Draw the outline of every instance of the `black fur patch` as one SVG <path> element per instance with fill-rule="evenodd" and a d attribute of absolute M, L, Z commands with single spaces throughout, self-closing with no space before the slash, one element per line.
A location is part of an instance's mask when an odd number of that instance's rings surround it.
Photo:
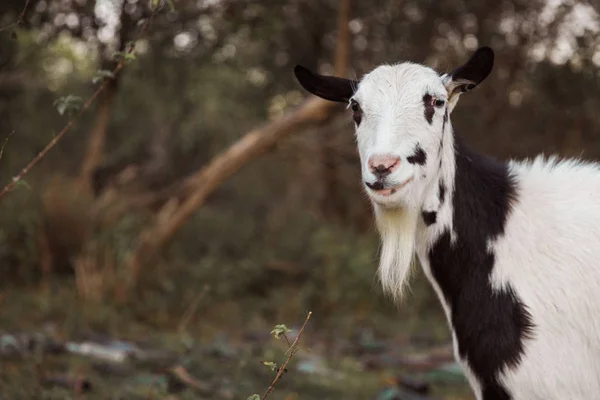
<path fill-rule="evenodd" d="M 418 143 L 417 145 L 412 156 L 407 157 L 407 161 L 412 164 L 416 164 L 423 165 L 426 163 L 427 156 L 425 152 Z"/>
<path fill-rule="evenodd" d="M 424 223 L 428 226 L 429 226 L 435 223 L 437 218 L 437 212 L 435 211 L 424 211 L 422 212 L 422 216 Z"/>
<path fill-rule="evenodd" d="M 483 388 L 483 400 L 511 400 L 511 397 L 507 390 L 499 384 L 489 385 Z"/>
<path fill-rule="evenodd" d="M 433 97 L 429 94 L 425 94 L 423 97 L 424 109 L 424 115 L 429 124 L 432 124 L 433 118 L 433 116 L 435 112 L 434 106 L 432 102 Z"/>
<path fill-rule="evenodd" d="M 460 357 L 467 360 L 473 372 L 480 382 L 485 400 L 510 400 L 510 395 L 497 380 L 498 373 L 505 367 L 515 367 L 520 361 L 524 350 L 522 341 L 531 335 L 534 327 L 527 309 L 509 285 L 503 290 L 492 289 L 489 281 L 495 262 L 495 255 L 487 250 L 488 241 L 503 235 L 506 221 L 511 209 L 511 205 L 517 198 L 517 186 L 506 165 L 469 151 L 462 143 L 459 138 L 455 136 L 456 173 L 452 198 L 453 212 L 453 226 L 457 236 L 456 242 L 452 245 L 450 231 L 445 231 L 434 244 L 428 255 L 433 275 L 450 306 L 452 325 L 456 335 Z"/>
<path fill-rule="evenodd" d="M 438 195 L 440 203 L 440 206 L 444 203 L 445 199 L 445 195 L 446 189 L 445 185 L 442 179 L 441 178 L 439 182 Z"/>
<path fill-rule="evenodd" d="M 371 189 L 376 190 L 380 190 L 384 189 L 384 187 L 383 182 L 379 181 L 377 181 L 373 183 L 365 182 L 367 186 Z"/>
<path fill-rule="evenodd" d="M 295 65 L 294 72 L 300 84 L 309 92 L 324 99 L 337 102 L 347 103 L 353 95 L 358 85 L 357 81 L 331 76 L 326 76 L 315 73 L 300 65 Z"/>

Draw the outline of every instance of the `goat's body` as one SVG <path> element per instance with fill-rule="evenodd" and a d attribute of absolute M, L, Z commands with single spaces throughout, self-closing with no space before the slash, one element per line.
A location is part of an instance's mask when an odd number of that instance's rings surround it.
<path fill-rule="evenodd" d="M 441 76 L 432 69 L 412 63 L 380 66 L 363 77 L 360 82 L 315 74 L 301 67 L 294 71 L 306 90 L 326 99 L 348 103 L 352 108 L 365 188 L 372 202 L 382 242 L 379 273 L 383 288 L 397 298 L 401 296 L 415 251 L 446 312 L 454 340 L 456 357 L 462 365 L 478 400 L 581 400 L 600 399 L 600 164 L 537 159 L 533 162 L 500 163 L 469 151 L 454 133 L 449 117 L 462 93 L 470 91 L 484 80 L 492 70 L 494 56 L 491 48 L 483 47 L 475 52 L 466 63 Z"/>
<path fill-rule="evenodd" d="M 533 163 L 515 164 L 510 168 L 517 176 L 520 192 L 511 215 L 507 222 L 505 237 L 493 246 L 498 260 L 491 280 L 494 286 L 510 283 L 519 297 L 530 311 L 535 328 L 531 340 L 526 341 L 523 359 L 517 369 L 505 371 L 500 378 L 516 399 L 566 399 L 579 400 L 600 398 L 600 169 L 598 165 L 567 161 L 559 163 L 537 160 Z"/>
<path fill-rule="evenodd" d="M 457 151 L 455 182 L 449 205 L 453 218 L 437 221 L 443 230 L 420 224 L 417 243 L 417 252 L 426 274 L 443 304 L 453 334 L 456 357 L 462 365 L 478 399 L 547 400 L 569 399 L 580 400 L 600 398 L 600 166 L 587 163 L 537 159 L 533 162 L 494 164 L 471 153 L 463 154 L 460 144 Z M 459 191 L 470 190 L 469 196 L 478 196 L 477 202 L 461 207 Z M 465 169 L 477 169 L 475 178 L 464 179 Z M 502 174 L 503 169 L 506 175 L 486 180 L 485 175 Z M 502 190 L 503 185 L 509 185 L 515 192 Z"/>

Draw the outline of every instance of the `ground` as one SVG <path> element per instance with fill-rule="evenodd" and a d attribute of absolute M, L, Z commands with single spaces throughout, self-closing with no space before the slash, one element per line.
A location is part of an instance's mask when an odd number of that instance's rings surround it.
<path fill-rule="evenodd" d="M 279 365 L 285 361 L 287 345 L 283 339 L 277 340 L 269 333 L 275 322 L 288 324 L 292 330 L 288 335 L 293 341 L 304 316 L 296 316 L 295 321 L 277 321 L 260 329 L 202 329 L 211 323 L 197 316 L 183 326 L 181 316 L 156 318 L 161 324 L 146 316 L 142 319 L 133 306 L 121 306 L 109 301 L 91 304 L 79 301 L 70 281 L 66 280 L 51 289 L 25 288 L 6 290 L 1 293 L 0 338 L 0 382 L 3 399 L 243 399 L 255 393 L 262 395 L 275 375 L 262 361 L 272 361 Z M 403 340 L 382 340 L 364 331 L 354 337 L 335 338 L 335 334 L 308 328 L 300 340 L 301 349 L 292 360 L 269 399 L 367 399 L 380 400 L 405 399 L 472 399 L 463 377 L 449 358 L 448 343 L 419 343 Z M 400 376 L 423 380 L 432 386 L 428 397 L 399 397 L 396 382 Z M 129 351 L 134 355 L 124 360 L 108 361 L 109 357 L 119 357 Z M 91 344 L 96 347 L 80 347 L 84 343 Z"/>

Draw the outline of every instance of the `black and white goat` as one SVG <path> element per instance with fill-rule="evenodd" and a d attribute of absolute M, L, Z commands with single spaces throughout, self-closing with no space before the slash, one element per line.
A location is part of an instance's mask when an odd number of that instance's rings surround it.
<path fill-rule="evenodd" d="M 455 353 L 478 400 L 583 400 L 600 399 L 600 164 L 579 161 L 537 158 L 532 161 L 502 163 L 471 151 L 454 131 L 449 117 L 460 95 L 481 83 L 492 70 L 494 55 L 490 48 L 482 47 L 476 51 L 467 63 L 444 76 L 425 66 L 408 62 L 378 67 L 357 81 L 319 75 L 297 65 L 295 76 L 306 90 L 327 100 L 349 103 L 356 126 L 356 135 L 365 189 L 372 202 L 382 244 L 379 272 L 383 287 L 397 297 L 401 295 L 413 258 L 416 254 L 445 311 L 453 336 Z"/>

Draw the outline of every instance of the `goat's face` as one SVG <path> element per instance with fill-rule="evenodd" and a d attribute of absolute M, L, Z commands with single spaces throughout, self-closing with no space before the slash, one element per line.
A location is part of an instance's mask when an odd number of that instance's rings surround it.
<path fill-rule="evenodd" d="M 447 120 L 460 94 L 473 88 L 487 77 L 493 65 L 493 51 L 485 47 L 479 49 L 467 63 L 448 74 L 441 76 L 431 68 L 408 62 L 392 66 L 386 65 L 378 67 L 363 77 L 360 82 L 315 74 L 300 66 L 295 69 L 296 75 L 303 87 L 315 95 L 334 101 L 347 102 L 354 119 L 363 180 L 367 193 L 374 202 L 385 207 L 403 207 L 420 208 L 424 199 L 423 193 L 430 183 L 437 178 L 441 164 L 441 154 Z"/>
<path fill-rule="evenodd" d="M 434 71 L 418 64 L 404 63 L 394 66 L 380 66 L 364 77 L 350 101 L 350 105 L 356 125 L 356 134 L 361 163 L 362 175 L 366 190 L 372 200 L 379 204 L 387 206 L 418 206 L 422 191 L 428 181 L 439 167 L 439 154 L 446 109 L 447 93 L 439 75 Z"/>

